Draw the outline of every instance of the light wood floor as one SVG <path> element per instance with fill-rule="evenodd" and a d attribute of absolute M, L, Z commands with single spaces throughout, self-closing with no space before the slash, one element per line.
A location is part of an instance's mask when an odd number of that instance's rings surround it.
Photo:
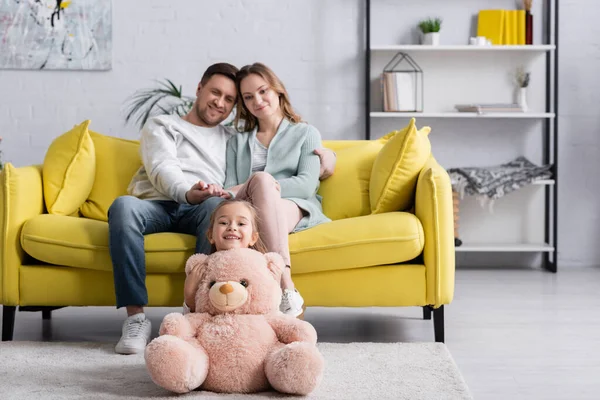
<path fill-rule="evenodd" d="M 473 268 L 457 270 L 455 300 L 446 310 L 446 343 L 473 394 L 475 399 L 600 399 L 600 268 L 563 269 L 556 275 L 536 269 L 483 269 Z M 388 309 L 376 308 L 344 309 L 308 308 L 305 319 L 312 323 L 319 333 L 319 340 L 325 342 L 406 342 L 433 341 L 432 321 L 423 321 L 420 308 Z M 15 340 L 32 340 L 117 342 L 124 313 L 113 308 L 66 308 L 53 312 L 53 320 L 44 324 L 39 313 L 17 312 Z M 146 310 L 151 319 L 155 336 L 164 314 L 178 309 L 156 308 Z"/>

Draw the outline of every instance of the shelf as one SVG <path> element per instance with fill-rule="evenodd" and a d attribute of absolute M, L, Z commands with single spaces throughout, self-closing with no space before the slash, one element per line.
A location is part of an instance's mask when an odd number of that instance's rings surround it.
<path fill-rule="evenodd" d="M 427 118 L 473 118 L 508 119 L 550 119 L 555 118 L 555 113 L 549 113 L 518 112 L 502 113 L 485 113 L 481 114 L 468 112 L 390 112 L 370 112 L 370 117 L 381 118 L 410 118 L 414 117 Z"/>
<path fill-rule="evenodd" d="M 555 181 L 551 179 L 547 179 L 543 180 L 538 180 L 531 183 L 533 185 L 554 185 L 555 183 Z"/>
<path fill-rule="evenodd" d="M 382 45 L 378 46 L 371 46 L 371 51 L 417 51 L 432 52 L 457 51 L 480 52 L 497 52 L 501 51 L 518 52 L 545 52 L 555 50 L 556 46 L 554 45 L 506 45 L 486 46 L 464 45 L 441 45 L 437 46 L 423 45 Z"/>
<path fill-rule="evenodd" d="M 554 252 L 554 247 L 545 243 L 537 244 L 516 243 L 514 244 L 491 244 L 481 243 L 483 244 L 476 243 L 472 244 L 464 243 L 460 246 L 454 248 L 456 252 Z"/>

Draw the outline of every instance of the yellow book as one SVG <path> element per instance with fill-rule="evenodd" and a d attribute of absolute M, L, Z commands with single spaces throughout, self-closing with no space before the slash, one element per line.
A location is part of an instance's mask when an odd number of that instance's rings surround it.
<path fill-rule="evenodd" d="M 526 21 L 525 10 L 517 10 L 517 44 L 520 45 L 525 45 L 526 43 Z"/>
<path fill-rule="evenodd" d="M 479 10 L 478 21 L 477 36 L 483 36 L 492 42 L 493 45 L 499 45 L 503 44 L 504 31 L 505 25 L 505 10 Z"/>
<path fill-rule="evenodd" d="M 513 41 L 513 15 L 512 10 L 505 10 L 505 22 L 504 33 L 503 44 L 506 45 L 510 45 L 514 44 Z"/>

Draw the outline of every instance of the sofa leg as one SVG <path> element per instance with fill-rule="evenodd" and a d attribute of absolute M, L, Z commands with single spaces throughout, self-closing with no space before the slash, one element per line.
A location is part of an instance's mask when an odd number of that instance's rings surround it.
<path fill-rule="evenodd" d="M 16 310 L 16 306 L 9 306 L 3 305 L 2 314 L 2 341 L 12 341 L 13 337 Z"/>
<path fill-rule="evenodd" d="M 33 312 L 37 312 L 41 311 L 43 320 L 50 320 L 52 311 L 55 310 L 63 308 L 65 306 L 20 306 L 18 311 Z"/>
<path fill-rule="evenodd" d="M 431 307 L 429 306 L 424 306 L 423 309 L 423 319 L 426 320 L 431 320 Z"/>
<path fill-rule="evenodd" d="M 436 342 L 440 342 L 444 343 L 445 338 L 444 329 L 444 307 L 443 305 L 438 308 L 433 310 L 434 333 Z"/>

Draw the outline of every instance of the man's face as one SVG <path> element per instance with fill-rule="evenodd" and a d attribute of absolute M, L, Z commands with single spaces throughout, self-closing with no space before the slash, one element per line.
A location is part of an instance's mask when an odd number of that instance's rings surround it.
<path fill-rule="evenodd" d="M 219 124 L 227 118 L 231 112 L 235 104 L 237 95 L 234 82 L 230 79 L 220 74 L 216 74 L 211 77 L 205 85 L 199 85 L 197 93 L 196 108 L 197 118 L 207 126 L 211 127 Z"/>

